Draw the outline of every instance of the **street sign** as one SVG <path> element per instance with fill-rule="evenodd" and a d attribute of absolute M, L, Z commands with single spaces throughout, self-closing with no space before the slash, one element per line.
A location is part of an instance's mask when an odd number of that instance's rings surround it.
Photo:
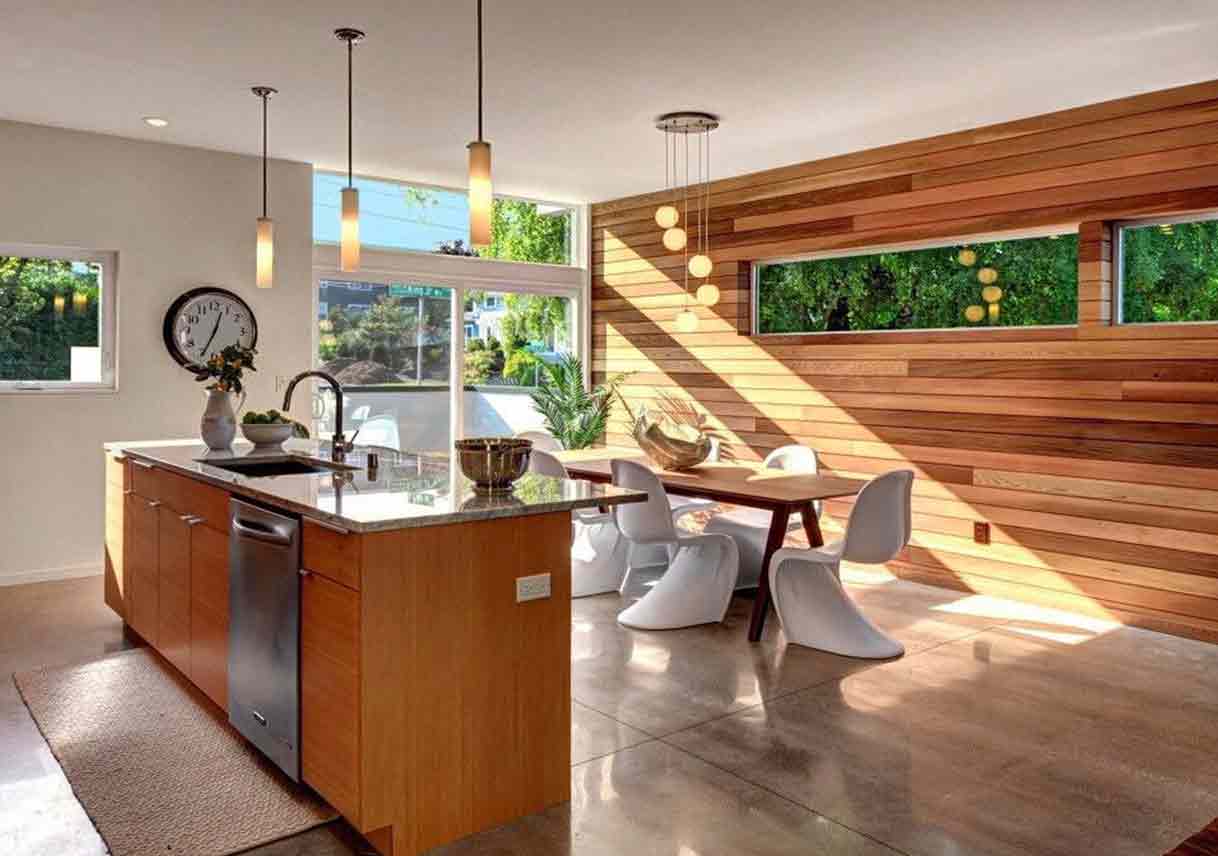
<path fill-rule="evenodd" d="M 410 283 L 394 283 L 389 286 L 389 296 L 403 298 L 441 298 L 446 299 L 450 297 L 451 293 L 450 289 L 426 285 Z"/>

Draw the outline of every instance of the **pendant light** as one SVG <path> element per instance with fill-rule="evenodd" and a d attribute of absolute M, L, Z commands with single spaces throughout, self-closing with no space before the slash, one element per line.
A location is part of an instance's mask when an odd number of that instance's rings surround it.
<path fill-rule="evenodd" d="M 348 137 L 348 186 L 341 191 L 340 271 L 355 272 L 360 269 L 359 211 L 358 191 L 353 184 L 353 93 L 352 78 L 353 50 L 355 43 L 363 40 L 365 33 L 357 29 L 348 28 L 335 29 L 335 37 L 347 43 L 348 51 L 348 121 L 347 125 Z"/>
<path fill-rule="evenodd" d="M 262 216 L 257 219 L 256 242 L 256 286 L 261 289 L 270 289 L 273 285 L 273 221 L 268 215 L 268 182 L 267 167 L 268 163 L 267 142 L 267 109 L 269 97 L 277 93 L 275 88 L 264 86 L 254 86 L 251 91 L 262 100 Z"/>
<path fill-rule="evenodd" d="M 477 34 L 477 139 L 468 144 L 469 160 L 469 187 L 468 191 L 470 242 L 475 248 L 485 248 L 491 244 L 491 224 L 493 205 L 491 169 L 491 145 L 483 140 L 483 7 L 482 0 L 476 0 Z"/>

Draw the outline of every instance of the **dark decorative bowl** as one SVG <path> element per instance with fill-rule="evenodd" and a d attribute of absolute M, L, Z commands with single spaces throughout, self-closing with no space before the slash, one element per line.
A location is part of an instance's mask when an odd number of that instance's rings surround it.
<path fill-rule="evenodd" d="M 484 438 L 471 438 L 455 441 L 454 446 L 461 472 L 474 483 L 474 492 L 486 494 L 511 492 L 513 483 L 527 471 L 533 442 L 526 439 L 499 437 Z"/>

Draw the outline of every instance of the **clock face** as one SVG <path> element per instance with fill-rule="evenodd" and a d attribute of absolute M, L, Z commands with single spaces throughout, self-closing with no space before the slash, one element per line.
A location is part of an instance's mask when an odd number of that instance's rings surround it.
<path fill-rule="evenodd" d="M 255 347 L 257 339 L 257 323 L 250 308 L 240 297 L 224 289 L 205 287 L 187 292 L 177 299 L 167 313 L 164 324 L 164 336 L 166 345 L 174 359 L 186 367 L 202 364 L 229 345 L 235 344 L 250 348 Z"/>

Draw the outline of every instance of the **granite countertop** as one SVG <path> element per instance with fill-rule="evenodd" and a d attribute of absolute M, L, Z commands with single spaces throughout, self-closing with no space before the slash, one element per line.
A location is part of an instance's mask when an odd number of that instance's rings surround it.
<path fill-rule="evenodd" d="M 179 441 L 121 442 L 104 444 L 107 452 L 129 456 L 222 488 L 235 495 L 247 497 L 354 532 L 371 532 L 528 515 L 646 501 L 646 494 L 581 480 L 559 479 L 528 473 L 515 483 L 512 493 L 488 496 L 476 494 L 451 457 L 440 453 L 404 453 L 381 447 L 356 447 L 343 462 L 353 469 L 332 472 L 254 477 L 234 473 L 213 465 L 219 463 L 281 459 L 289 455 L 330 461 L 329 443 L 307 440 L 289 440 L 282 449 L 262 450 L 240 441 L 224 452 L 214 452 L 196 440 Z M 366 464 L 369 451 L 380 456 L 375 478 L 370 480 Z"/>

